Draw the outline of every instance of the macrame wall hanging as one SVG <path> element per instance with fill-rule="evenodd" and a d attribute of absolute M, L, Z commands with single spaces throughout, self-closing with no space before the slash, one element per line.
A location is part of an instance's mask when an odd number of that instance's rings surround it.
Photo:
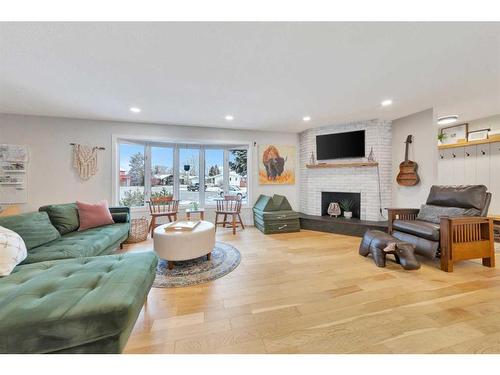
<path fill-rule="evenodd" d="M 89 179 L 96 174 L 97 170 L 97 155 L 99 150 L 105 150 L 105 147 L 93 147 L 74 143 L 70 143 L 73 147 L 73 166 L 77 171 L 81 179 L 85 181 Z"/>

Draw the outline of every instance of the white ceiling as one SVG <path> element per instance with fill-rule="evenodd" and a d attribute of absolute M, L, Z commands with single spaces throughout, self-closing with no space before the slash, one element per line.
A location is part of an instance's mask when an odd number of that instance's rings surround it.
<path fill-rule="evenodd" d="M 270 130 L 298 131 L 311 127 L 371 118 L 394 119 L 434 106 L 436 114 L 458 113 L 464 121 L 500 113 L 500 23 L 1 23 L 0 28 L 0 112 L 96 119 Z M 381 108 L 380 101 L 393 98 L 393 106 Z M 143 108 L 140 114 L 129 113 L 131 105 Z M 236 118 L 230 124 L 223 119 L 227 113 Z M 303 115 L 311 115 L 309 124 L 302 121 Z"/>

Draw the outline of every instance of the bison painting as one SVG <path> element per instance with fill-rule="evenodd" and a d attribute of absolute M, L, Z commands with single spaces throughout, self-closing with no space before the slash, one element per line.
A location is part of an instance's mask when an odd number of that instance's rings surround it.
<path fill-rule="evenodd" d="M 264 166 L 264 169 L 259 168 L 260 180 L 260 184 L 292 184 L 295 182 L 294 171 L 295 147 L 291 146 L 284 146 L 266 145 L 261 154 L 261 165 Z"/>

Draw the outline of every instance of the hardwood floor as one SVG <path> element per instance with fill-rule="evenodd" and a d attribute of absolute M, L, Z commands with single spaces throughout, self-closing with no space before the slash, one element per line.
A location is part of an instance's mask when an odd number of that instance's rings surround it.
<path fill-rule="evenodd" d="M 239 249 L 243 259 L 238 268 L 226 276 L 211 283 L 184 288 L 169 289 L 153 288 L 150 293 L 126 347 L 125 353 L 500 353 L 500 270 L 487 268 L 476 261 L 457 262 L 454 273 L 446 273 L 439 270 L 439 261 L 423 260 L 422 268 L 417 271 L 405 271 L 392 261 L 384 268 L 377 268 L 371 259 L 359 256 L 357 252 L 360 238 L 310 231 L 288 234 L 264 235 L 254 228 L 250 227 L 232 236 L 230 229 L 217 231 L 217 240 L 231 243 Z M 152 249 L 152 240 L 140 244 L 126 246 L 124 251 L 140 251 Z"/>

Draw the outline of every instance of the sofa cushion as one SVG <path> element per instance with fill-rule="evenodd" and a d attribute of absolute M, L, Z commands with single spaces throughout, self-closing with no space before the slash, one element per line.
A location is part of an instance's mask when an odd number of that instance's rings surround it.
<path fill-rule="evenodd" d="M 66 204 L 60 204 L 48 205 L 40 207 L 39 211 L 47 212 L 49 216 L 51 222 L 62 235 L 78 230 L 79 226 L 79 220 L 77 207 L 75 203 L 70 203 Z"/>
<path fill-rule="evenodd" d="M 413 234 L 420 237 L 433 241 L 439 241 L 440 237 L 440 226 L 434 223 L 418 220 L 393 220 L 393 228 L 402 232 Z"/>
<path fill-rule="evenodd" d="M 422 205 L 416 219 L 420 220 L 434 223 L 439 224 L 441 217 L 447 217 L 454 218 L 452 217 L 471 216 L 480 216 L 480 211 L 475 208 L 446 207 L 442 206 L 426 205 Z"/>
<path fill-rule="evenodd" d="M 79 217 L 80 221 L 80 226 L 78 230 L 81 231 L 92 228 L 113 224 L 114 222 L 111 214 L 109 210 L 108 203 L 105 199 L 95 204 L 91 204 L 78 201 L 76 203 L 78 210 Z"/>
<path fill-rule="evenodd" d="M 21 236 L 25 243 L 28 250 L 50 242 L 60 238 L 60 234 L 54 226 L 52 225 L 46 212 L 32 212 L 23 214 L 4 217 L 0 217 L 0 225 L 17 233 Z"/>
<path fill-rule="evenodd" d="M 137 253 L 44 262 L 16 267 L 12 274 L 0 280 L 0 353 L 43 353 L 73 349 L 78 353 L 78 347 L 112 338 L 114 345 L 106 345 L 106 351 L 116 353 L 122 350 L 138 315 L 154 279 L 157 259 L 153 252 Z M 92 351 L 100 352 L 99 347 L 93 347 Z"/>
<path fill-rule="evenodd" d="M 430 205 L 451 207 L 474 208 L 481 210 L 485 206 L 487 189 L 485 185 L 442 186 L 432 185 L 426 204 Z"/>
<path fill-rule="evenodd" d="M 29 251 L 27 259 L 23 262 L 24 264 L 58 259 L 63 259 L 83 257 L 90 257 L 98 255 L 106 254 L 113 250 L 112 246 L 117 246 L 117 242 L 125 240 L 128 236 L 129 226 L 128 222 L 95 228 L 79 232 L 72 232 L 63 236 L 57 240 L 33 249 Z"/>

